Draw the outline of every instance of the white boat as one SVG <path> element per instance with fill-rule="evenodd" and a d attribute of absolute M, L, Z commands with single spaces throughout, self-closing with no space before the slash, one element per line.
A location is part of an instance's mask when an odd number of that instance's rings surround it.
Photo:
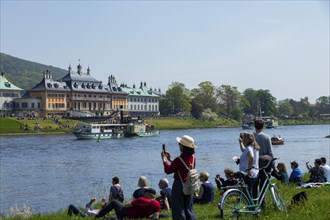
<path fill-rule="evenodd" d="M 96 139 L 99 141 L 102 139 L 117 139 L 127 137 L 139 137 L 158 136 L 160 131 L 153 126 L 140 122 L 133 122 L 135 123 L 119 124 L 82 124 L 73 131 L 73 134 L 79 139 L 86 139 L 84 140 L 92 139 Z"/>
<path fill-rule="evenodd" d="M 123 138 L 126 128 L 127 124 L 83 124 L 79 125 L 75 130 L 74 128 L 73 134 L 79 139 L 99 139 L 97 140 L 104 139 L 114 139 Z"/>
<path fill-rule="evenodd" d="M 125 132 L 125 137 L 133 137 L 137 136 L 142 137 L 154 136 L 158 136 L 160 132 L 159 131 L 159 130 L 154 127 L 154 126 L 143 123 L 139 122 L 141 123 L 131 123 L 127 124 L 127 128 Z"/>
<path fill-rule="evenodd" d="M 243 130 L 244 129 L 254 130 L 254 124 L 252 123 L 246 123 L 241 126 Z"/>
<path fill-rule="evenodd" d="M 272 145 L 283 145 L 284 143 L 284 138 L 283 138 L 280 136 L 278 136 L 274 135 L 271 139 Z"/>

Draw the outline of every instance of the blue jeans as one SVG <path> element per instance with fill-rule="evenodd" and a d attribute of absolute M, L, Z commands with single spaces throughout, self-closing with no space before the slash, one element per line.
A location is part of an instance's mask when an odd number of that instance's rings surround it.
<path fill-rule="evenodd" d="M 68 211 L 68 215 L 71 216 L 72 216 L 72 214 L 76 215 L 80 215 L 82 217 L 86 217 L 86 214 L 80 210 L 80 209 L 75 206 L 71 204 L 72 205 L 69 205 Z"/>

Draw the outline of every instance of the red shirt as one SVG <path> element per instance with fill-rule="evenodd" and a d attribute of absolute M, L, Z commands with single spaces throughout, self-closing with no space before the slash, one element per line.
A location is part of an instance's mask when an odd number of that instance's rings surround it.
<path fill-rule="evenodd" d="M 148 217 L 156 212 L 160 212 L 161 208 L 160 203 L 156 200 L 153 199 L 151 200 L 144 197 L 140 197 L 136 199 L 135 199 L 131 202 L 132 206 L 133 207 L 130 207 L 126 208 L 126 216 L 130 218 L 144 218 L 144 217 L 148 218 Z"/>
<path fill-rule="evenodd" d="M 174 159 L 170 165 L 168 162 L 164 162 L 164 170 L 166 174 L 169 174 L 174 173 L 174 179 L 179 180 L 180 180 L 180 178 L 178 174 L 179 171 L 183 181 L 186 181 L 187 179 L 187 175 L 188 171 L 187 169 L 180 159 L 178 157 Z M 184 161 L 188 167 L 193 168 L 195 168 L 196 164 L 196 157 L 192 156 L 194 155 L 183 154 L 183 152 L 180 156 Z M 193 157 L 194 159 L 194 167 L 191 167 L 193 162 Z"/>

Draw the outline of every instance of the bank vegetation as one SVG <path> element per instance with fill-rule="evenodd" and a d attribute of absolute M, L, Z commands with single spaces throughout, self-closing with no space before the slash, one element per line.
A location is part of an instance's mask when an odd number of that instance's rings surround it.
<path fill-rule="evenodd" d="M 273 207 L 270 194 L 266 198 L 267 207 L 257 216 L 253 216 L 243 219 L 276 220 L 281 220 L 285 219 L 296 220 L 306 219 L 321 220 L 329 219 L 330 213 L 329 205 L 330 201 L 330 185 L 325 186 L 318 188 L 299 188 L 295 185 L 290 184 L 288 185 L 283 185 L 280 183 L 277 184 L 280 190 L 288 209 L 287 212 L 279 212 Z M 18 220 L 22 219 L 31 220 L 53 220 L 90 219 L 94 219 L 94 217 L 83 218 L 78 216 L 70 217 L 67 214 L 67 207 L 71 204 L 64 204 L 63 209 L 56 212 L 39 214 L 34 212 L 28 207 L 21 207 L 21 208 L 14 206 L 11 211 L 11 215 L 6 215 L 2 214 L 2 218 L 5 220 Z M 215 202 L 207 205 L 194 204 L 195 213 L 198 220 L 211 219 L 220 219 L 220 210 L 216 207 L 221 198 L 220 190 L 216 189 L 215 192 Z M 307 195 L 307 200 L 296 204 L 292 204 L 292 197 L 296 194 L 303 191 L 305 191 Z M 171 211 L 165 211 L 160 214 L 167 216 L 162 219 L 171 219 Z M 308 174 L 304 174 L 303 181 L 308 181 Z M 109 215 L 109 217 L 115 215 L 113 210 Z M 99 204 L 94 207 L 99 208 Z"/>

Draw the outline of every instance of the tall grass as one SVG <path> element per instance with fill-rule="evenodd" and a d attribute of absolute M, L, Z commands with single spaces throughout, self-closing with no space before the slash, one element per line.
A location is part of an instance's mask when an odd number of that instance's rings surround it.
<path fill-rule="evenodd" d="M 272 204 L 270 195 L 267 195 L 266 199 L 267 207 L 257 216 L 253 216 L 243 219 L 253 219 L 264 220 L 262 219 L 279 220 L 287 219 L 294 220 L 308 219 L 319 220 L 328 220 L 330 216 L 330 185 L 319 188 L 299 188 L 294 185 L 283 185 L 279 183 L 277 185 L 279 188 L 287 206 L 288 210 L 287 212 L 280 212 L 275 209 Z M 220 219 L 220 210 L 216 207 L 221 197 L 220 192 L 217 188 L 215 191 L 215 203 L 204 205 L 195 204 L 194 207 L 197 219 Z M 45 214 L 32 214 L 32 216 L 26 218 L 18 216 L 2 216 L 4 220 L 15 220 L 20 219 L 37 220 L 82 219 L 93 219 L 93 217 L 83 218 L 78 216 L 72 217 L 67 216 L 67 210 L 64 206 L 63 209 L 57 212 Z M 301 191 L 305 191 L 307 194 L 308 200 L 304 202 L 294 205 L 291 204 L 291 200 L 293 196 Z M 166 211 L 161 213 L 169 217 L 163 219 L 171 219 L 171 211 Z M 115 215 L 114 214 L 113 210 L 109 216 Z"/>

